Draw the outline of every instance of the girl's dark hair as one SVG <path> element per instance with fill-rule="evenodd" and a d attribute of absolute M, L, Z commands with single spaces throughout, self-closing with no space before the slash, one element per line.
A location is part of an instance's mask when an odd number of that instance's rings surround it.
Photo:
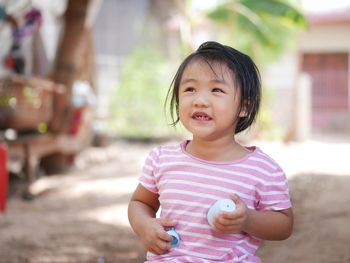
<path fill-rule="evenodd" d="M 244 109 L 246 113 L 246 117 L 239 117 L 235 131 L 235 134 L 247 129 L 255 120 L 259 109 L 261 97 L 261 80 L 259 71 L 257 67 L 250 57 L 231 47 L 213 41 L 209 41 L 200 45 L 198 49 L 187 57 L 180 65 L 173 79 L 167 94 L 165 104 L 169 103 L 170 114 L 173 122 L 170 124 L 174 126 L 179 122 L 179 95 L 178 93 L 181 80 L 184 71 L 191 61 L 197 60 L 206 62 L 212 68 L 212 63 L 218 63 L 226 65 L 231 70 L 233 77 L 240 92 L 240 107 L 239 112 Z"/>

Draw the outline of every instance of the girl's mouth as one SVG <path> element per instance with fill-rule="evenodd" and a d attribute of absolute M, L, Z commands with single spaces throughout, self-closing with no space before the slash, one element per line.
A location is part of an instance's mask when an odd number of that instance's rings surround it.
<path fill-rule="evenodd" d="M 213 119 L 209 116 L 209 115 L 204 112 L 194 112 L 196 113 L 192 114 L 192 119 L 200 121 L 209 121 Z"/>

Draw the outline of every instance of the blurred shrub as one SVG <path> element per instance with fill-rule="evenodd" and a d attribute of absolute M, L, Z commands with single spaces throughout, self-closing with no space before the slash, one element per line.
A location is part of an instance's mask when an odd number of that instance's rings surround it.
<path fill-rule="evenodd" d="M 165 119 L 164 104 L 165 97 L 175 71 L 171 69 L 171 65 L 161 54 L 158 50 L 144 47 L 133 50 L 125 62 L 121 71 L 120 81 L 111 100 L 111 110 L 112 118 L 109 124 L 109 129 L 119 137 L 141 139 L 160 137 L 168 137 L 174 135 L 174 128 L 170 127 Z"/>

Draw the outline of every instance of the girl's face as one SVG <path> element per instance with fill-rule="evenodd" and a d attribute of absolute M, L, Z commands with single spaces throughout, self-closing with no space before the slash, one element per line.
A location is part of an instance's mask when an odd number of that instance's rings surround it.
<path fill-rule="evenodd" d="M 240 97 L 239 90 L 236 86 L 231 72 L 225 65 L 217 63 L 212 63 L 211 67 L 204 61 L 192 61 L 184 70 L 179 87 L 179 114 L 180 120 L 187 130 L 193 134 L 193 138 L 208 140 L 216 140 L 224 137 L 233 138 L 238 117 L 244 114 L 238 112 L 240 107 Z"/>

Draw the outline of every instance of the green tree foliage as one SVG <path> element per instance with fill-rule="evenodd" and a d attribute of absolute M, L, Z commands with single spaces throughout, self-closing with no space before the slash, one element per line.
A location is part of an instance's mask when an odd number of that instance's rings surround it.
<path fill-rule="evenodd" d="M 232 0 L 228 1 L 224 1 L 208 12 L 208 17 L 218 25 L 219 38 L 223 39 L 237 48 L 250 55 L 261 64 L 276 58 L 293 42 L 294 34 L 297 29 L 305 28 L 307 24 L 306 18 L 297 8 L 288 1 L 284 0 Z"/>

